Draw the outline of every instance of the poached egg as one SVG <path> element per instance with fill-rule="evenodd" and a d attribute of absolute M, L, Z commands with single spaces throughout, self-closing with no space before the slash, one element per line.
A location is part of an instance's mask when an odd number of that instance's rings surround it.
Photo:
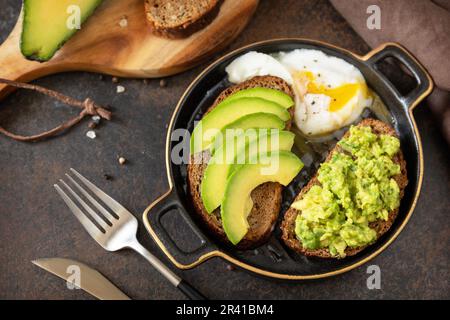
<path fill-rule="evenodd" d="M 360 71 L 353 65 L 340 58 L 329 56 L 319 50 L 303 49 L 297 49 L 289 52 L 281 52 L 272 56 L 256 52 L 250 52 L 234 60 L 226 69 L 230 82 L 239 83 L 257 75 L 271 75 L 281 77 L 293 87 L 295 94 L 295 124 L 305 135 L 318 135 L 327 133 L 348 125 L 356 120 L 366 106 L 370 106 L 372 100 L 364 78 Z"/>

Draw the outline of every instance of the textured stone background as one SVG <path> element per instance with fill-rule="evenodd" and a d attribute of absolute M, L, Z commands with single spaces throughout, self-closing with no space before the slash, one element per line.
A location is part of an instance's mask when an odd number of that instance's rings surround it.
<path fill-rule="evenodd" d="M 102 82 L 98 75 L 80 72 L 55 75 L 39 79 L 37 83 L 82 99 L 88 96 L 101 103 L 114 106 L 115 120 L 99 128 L 97 140 L 85 138 L 87 120 L 61 137 L 37 144 L 22 144 L 0 136 L 0 298 L 15 299 L 92 299 L 80 290 L 73 291 L 66 289 L 64 282 L 33 266 L 29 260 L 41 257 L 71 257 L 92 265 L 108 277 L 129 296 L 139 299 L 177 299 L 184 298 L 138 255 L 132 252 L 107 253 L 87 235 L 51 187 L 71 167 L 76 168 L 132 211 L 141 221 L 141 214 L 150 202 L 166 191 L 167 187 L 163 153 L 166 127 L 177 100 L 194 77 L 206 64 L 184 73 L 167 79 L 167 88 L 159 88 L 159 80 L 151 80 L 147 85 L 141 80 L 119 80 L 126 90 L 122 95 L 115 94 L 115 86 L 107 75 Z M 366 267 L 361 267 L 348 273 L 334 278 L 305 282 L 283 282 L 260 278 L 243 271 L 227 271 L 226 263 L 216 258 L 190 271 L 176 271 L 210 298 L 263 298 L 267 299 L 352 298 L 372 299 L 376 298 L 450 298 L 449 269 L 450 254 L 448 249 L 450 233 L 449 223 L 450 189 L 448 148 L 435 126 L 425 104 L 416 109 L 415 113 L 422 137 L 425 156 L 425 173 L 422 193 L 416 210 L 409 223 L 397 240 L 383 253 L 372 262 L 382 269 L 382 290 L 367 290 L 366 285 Z M 361 54 L 370 50 L 327 1 L 273 0 L 262 0 L 257 12 L 247 29 L 226 51 L 255 41 L 278 37 L 305 37 L 327 41 Z M 21 91 L 13 94 L 0 103 L 0 124 L 21 133 L 33 133 L 52 126 L 74 114 L 74 110 L 37 94 Z M 0 41 L 4 40 L 15 23 L 21 2 L 14 0 L 0 0 Z M 166 261 L 141 224 L 139 236 L 145 246 Z M 119 166 L 116 157 L 120 154 L 130 160 L 126 166 Z M 103 177 L 104 172 L 115 178 L 107 182 Z"/>

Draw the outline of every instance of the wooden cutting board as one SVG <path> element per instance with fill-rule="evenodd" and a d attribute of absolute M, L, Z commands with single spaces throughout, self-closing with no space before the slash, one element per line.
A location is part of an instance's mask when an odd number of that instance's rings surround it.
<path fill-rule="evenodd" d="M 225 47 L 244 29 L 257 7 L 259 0 L 225 0 L 216 19 L 204 29 L 184 39 L 166 39 L 154 36 L 149 30 L 145 17 L 143 0 L 105 0 L 102 4 L 75 35 L 62 47 L 50 61 L 43 63 L 28 60 L 23 57 L 20 51 L 19 45 L 22 23 L 20 18 L 10 35 L 0 47 L 0 77 L 27 82 L 46 75 L 67 71 L 81 70 L 97 72 L 124 77 L 149 78 L 171 75 L 185 70 L 194 66 L 215 52 Z M 0 98 L 4 97 L 11 89 L 0 83 Z M 127 17 L 128 27 L 122 27 L 118 24 L 123 17 Z"/>

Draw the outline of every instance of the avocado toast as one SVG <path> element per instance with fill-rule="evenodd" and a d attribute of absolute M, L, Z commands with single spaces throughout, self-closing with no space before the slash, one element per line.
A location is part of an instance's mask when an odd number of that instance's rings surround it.
<path fill-rule="evenodd" d="M 389 211 L 384 219 L 377 219 L 368 223 L 368 227 L 374 231 L 374 237 L 366 244 L 358 246 L 346 246 L 342 255 L 332 254 L 326 245 L 313 246 L 309 248 L 305 247 L 299 237 L 296 230 L 298 217 L 304 213 L 293 207 L 289 208 L 285 214 L 281 227 L 282 233 L 282 238 L 287 246 L 295 251 L 308 256 L 314 256 L 324 258 L 336 258 L 355 255 L 380 238 L 385 233 L 389 230 L 398 214 L 398 205 L 395 208 Z M 398 187 L 398 203 L 403 196 L 407 183 L 406 163 L 400 148 L 391 158 L 392 162 L 398 167 L 397 173 L 391 177 L 395 182 Z M 398 138 L 395 131 L 386 124 L 378 120 L 372 119 L 365 119 L 355 127 L 358 128 L 369 127 L 374 134 L 378 137 L 384 135 Z M 294 203 L 303 200 L 311 189 L 321 185 L 317 173 L 301 191 L 297 196 Z M 324 163 L 330 163 L 335 155 L 342 154 L 349 154 L 339 143 L 330 151 Z M 340 141 L 342 141 L 350 136 L 350 129 Z"/>
<path fill-rule="evenodd" d="M 267 182 L 256 187 L 251 193 L 251 197 L 253 206 L 248 216 L 249 229 L 243 238 L 236 246 L 241 249 L 248 249 L 259 245 L 267 240 L 273 230 L 276 221 L 280 211 L 282 186 L 278 183 L 274 182 Z M 194 155 L 191 154 L 191 162 L 188 166 L 188 184 L 194 207 L 199 218 L 204 224 L 211 234 L 226 244 L 231 244 L 223 227 L 220 207 L 209 214 L 202 199 L 201 187 L 211 154 L 209 150 L 204 150 L 200 152 L 203 159 L 202 163 L 196 163 L 194 160 Z M 264 88 L 275 89 L 285 93 L 293 98 L 293 92 L 287 83 L 280 78 L 271 76 L 258 76 L 238 84 L 230 87 L 226 89 L 218 96 L 213 104 L 208 110 L 206 114 L 208 114 L 222 102 L 227 98 L 243 90 L 254 88 Z M 289 129 L 291 124 L 289 119 L 285 125 L 285 129 Z M 294 108 L 289 108 L 291 116 Z"/>

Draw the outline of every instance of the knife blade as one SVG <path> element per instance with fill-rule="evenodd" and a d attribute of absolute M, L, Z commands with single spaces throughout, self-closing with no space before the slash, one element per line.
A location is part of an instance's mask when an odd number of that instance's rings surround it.
<path fill-rule="evenodd" d="M 44 258 L 31 261 L 35 265 L 71 283 L 97 298 L 103 300 L 130 300 L 130 298 L 126 295 L 105 277 L 101 273 L 85 264 L 74 260 L 63 258 Z M 74 276 L 79 277 L 77 281 L 73 282 Z M 74 274 L 74 272 L 78 273 L 79 270 L 79 274 Z"/>

